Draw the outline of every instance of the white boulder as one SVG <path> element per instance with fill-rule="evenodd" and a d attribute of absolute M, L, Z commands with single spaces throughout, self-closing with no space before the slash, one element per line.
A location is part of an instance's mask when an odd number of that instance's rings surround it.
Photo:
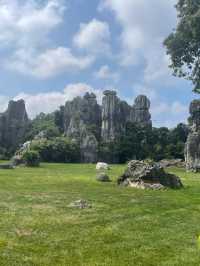
<path fill-rule="evenodd" d="M 107 163 L 99 162 L 98 162 L 96 166 L 96 170 L 109 170 L 109 165 Z"/>

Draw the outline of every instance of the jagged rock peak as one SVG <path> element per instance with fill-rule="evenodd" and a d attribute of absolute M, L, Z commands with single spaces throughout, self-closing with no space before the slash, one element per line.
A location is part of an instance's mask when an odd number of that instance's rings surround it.
<path fill-rule="evenodd" d="M 15 151 L 19 144 L 23 143 L 25 135 L 29 122 L 24 100 L 13 101 L 13 100 L 9 102 L 8 107 L 6 111 L 0 115 L 0 146 L 5 147 L 11 151 Z"/>
<path fill-rule="evenodd" d="M 86 92 L 84 96 L 85 99 L 96 99 L 96 95 L 93 93 Z"/>
<path fill-rule="evenodd" d="M 148 110 L 150 109 L 150 105 L 151 105 L 150 101 L 147 97 L 147 96 L 144 95 L 140 95 L 136 97 L 134 104 L 134 108 L 137 109 L 148 109 Z"/>
<path fill-rule="evenodd" d="M 131 122 L 139 124 L 141 126 L 152 126 L 151 115 L 149 110 L 150 108 L 150 100 L 146 97 L 148 96 L 143 95 L 139 95 L 135 100 L 134 104 L 132 108 L 131 115 Z"/>
<path fill-rule="evenodd" d="M 28 120 L 28 116 L 26 111 L 25 102 L 23 99 L 21 99 L 17 101 L 12 100 L 9 102 L 7 111 L 5 112 L 9 117 L 7 118 L 15 119 L 19 120 L 26 121 Z"/>
<path fill-rule="evenodd" d="M 112 90 L 106 90 L 102 93 L 106 96 L 117 96 L 117 92 Z"/>
<path fill-rule="evenodd" d="M 102 100 L 102 123 L 101 134 L 103 142 L 109 142 L 114 140 L 118 137 L 121 132 L 122 118 L 121 111 L 120 100 L 117 96 L 117 95 L 116 91 L 113 91 L 107 90 L 103 92 L 104 96 Z"/>

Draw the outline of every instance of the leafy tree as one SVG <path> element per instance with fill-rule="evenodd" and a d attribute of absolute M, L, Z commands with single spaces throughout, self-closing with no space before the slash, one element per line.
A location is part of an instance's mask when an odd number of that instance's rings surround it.
<path fill-rule="evenodd" d="M 60 136 L 59 128 L 55 125 L 55 115 L 54 113 L 50 114 L 47 114 L 41 113 L 32 120 L 30 124 L 29 129 L 26 135 L 26 139 L 29 140 L 33 139 L 36 135 L 42 131 L 44 132 L 46 137 L 49 138 L 56 137 Z"/>
<path fill-rule="evenodd" d="M 40 156 L 42 161 L 47 162 L 54 162 L 65 163 L 67 162 L 72 163 L 79 162 L 80 160 L 80 149 L 78 144 L 72 142 L 68 139 L 63 137 L 59 137 L 52 139 L 34 140 L 31 146 L 31 150 L 34 150 L 38 152 Z"/>
<path fill-rule="evenodd" d="M 167 49 L 167 54 L 169 54 L 172 62 L 170 66 L 173 70 L 175 76 L 183 77 L 192 81 L 194 85 L 194 91 L 200 94 L 200 0 L 179 0 L 176 7 L 178 14 L 178 23 L 177 27 L 168 37 L 164 42 Z"/>

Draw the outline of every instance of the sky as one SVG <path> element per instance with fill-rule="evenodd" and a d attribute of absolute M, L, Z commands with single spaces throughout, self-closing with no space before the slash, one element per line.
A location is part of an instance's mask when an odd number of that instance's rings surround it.
<path fill-rule="evenodd" d="M 31 119 L 41 112 L 52 112 L 67 101 L 88 91 L 96 93 L 99 103 L 101 102 L 102 92 L 107 89 L 116 90 L 120 98 L 133 105 L 135 97 L 140 94 L 145 94 L 150 98 L 153 126 L 166 126 L 172 128 L 178 123 L 187 121 L 189 105 L 190 101 L 198 96 L 192 92 L 192 84 L 182 79 L 174 77 L 171 69 L 169 69 L 170 60 L 163 45 L 164 40 L 177 25 L 176 11 L 174 7 L 177 0 L 62 0 L 0 0 L 0 113 L 5 110 L 10 99 L 25 99 L 27 110 Z"/>

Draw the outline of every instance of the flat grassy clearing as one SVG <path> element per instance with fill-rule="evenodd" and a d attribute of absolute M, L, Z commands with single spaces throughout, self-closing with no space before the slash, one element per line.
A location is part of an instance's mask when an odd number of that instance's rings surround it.
<path fill-rule="evenodd" d="M 95 179 L 96 172 L 94 165 L 72 164 L 42 164 L 41 168 L 18 168 L 14 170 L 0 170 L 0 265 L 13 266 L 17 265 L 66 266 L 166 266 L 191 266 L 200 265 L 200 250 L 197 244 L 197 239 L 200 234 L 200 174 L 189 174 L 180 169 L 170 169 L 170 172 L 180 175 L 185 186 L 183 190 L 151 191 L 143 191 L 135 189 L 118 187 L 115 182 L 109 183 L 98 183 Z M 75 209 L 68 206 L 71 202 L 80 199 L 88 200 L 92 205 L 92 209 Z M 124 171 L 124 165 L 116 165 L 108 172 L 113 181 Z"/>

